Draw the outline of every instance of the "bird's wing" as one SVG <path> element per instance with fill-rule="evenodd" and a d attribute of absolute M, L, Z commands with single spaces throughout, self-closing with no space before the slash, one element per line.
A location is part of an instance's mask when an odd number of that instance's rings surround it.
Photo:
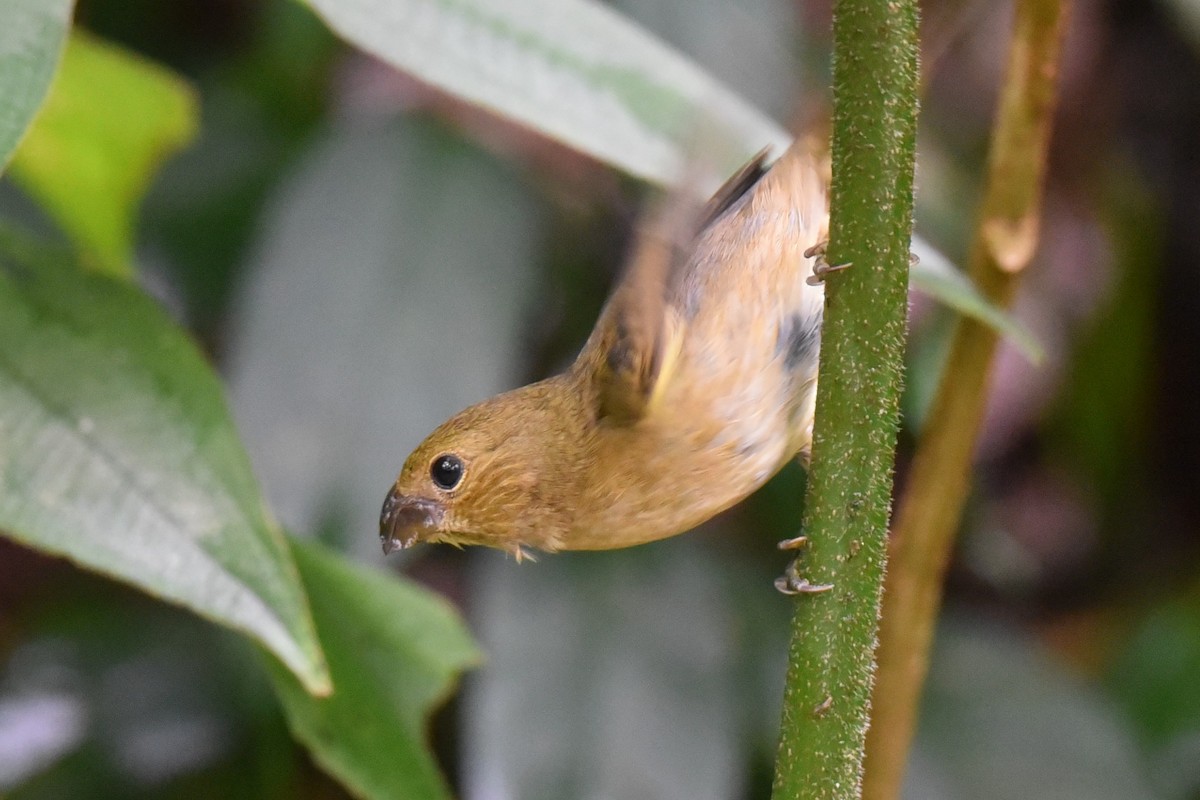
<path fill-rule="evenodd" d="M 761 150 L 750 160 L 727 180 L 714 194 L 702 210 L 696 232 L 698 233 L 706 229 L 729 209 L 735 202 L 749 191 L 771 168 L 766 162 L 770 147 Z"/>
<path fill-rule="evenodd" d="M 696 237 L 750 190 L 766 172 L 767 150 L 763 150 L 724 183 L 702 208 L 681 190 L 664 200 L 637 237 L 624 277 L 613 294 L 584 355 L 595 387 L 600 418 L 614 424 L 632 424 L 648 414 L 662 386 L 668 381 L 685 325 L 670 304 L 690 259 Z"/>

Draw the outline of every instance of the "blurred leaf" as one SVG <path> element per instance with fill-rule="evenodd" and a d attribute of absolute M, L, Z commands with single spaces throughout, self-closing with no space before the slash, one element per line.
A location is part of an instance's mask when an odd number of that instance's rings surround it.
<path fill-rule="evenodd" d="M 188 72 L 200 97 L 203 132 L 192 145 L 164 165 L 143 200 L 138 229 L 138 251 L 146 253 L 180 291 L 188 326 L 203 341 L 222 342 L 231 299 L 252 242 L 258 234 L 265 203 L 325 121 L 329 104 L 342 96 L 329 83 L 347 48 L 310 9 L 292 0 L 277 0 L 223 8 L 241 22 L 231 52 L 212 51 L 203 26 L 186 27 L 184 43 L 152 35 L 139 15 L 129 14 L 125 0 L 112 8 L 120 41 L 138 40 L 139 46 L 156 47 L 165 56 L 190 47 L 203 51 L 206 68 Z M 177 17 L 179 10 L 156 2 L 149 11 Z"/>
<path fill-rule="evenodd" d="M 203 87 L 203 135 L 177 157 L 164 164 L 144 199 L 138 225 L 138 247 L 154 260 L 154 269 L 161 267 L 171 285 L 179 289 L 188 326 L 203 341 L 223 341 L 230 303 L 263 216 L 265 202 L 286 174 L 312 129 L 281 132 L 265 118 L 263 109 L 238 89 L 219 85 Z"/>
<path fill-rule="evenodd" d="M 725 800 L 739 795 L 744 782 L 747 745 L 741 701 L 758 694 L 739 680 L 740 629 L 722 564 L 694 538 L 683 538 L 625 551 L 555 555 L 533 565 L 518 565 L 493 552 L 478 552 L 473 609 L 489 662 L 467 692 L 465 797 L 530 800 L 637 798 L 641 800 Z M 787 600 L 772 596 L 768 580 L 757 588 L 784 609 Z"/>
<path fill-rule="evenodd" d="M 234 411 L 271 504 L 287 527 L 312 533 L 323 524 L 352 538 L 345 544 L 366 557 L 381 558 L 377 534 L 379 508 L 407 453 L 450 413 L 511 385 L 522 343 L 521 317 L 534 301 L 542 207 L 511 169 L 426 122 L 357 120 L 319 138 L 272 200 L 232 327 L 228 367 Z"/>
<path fill-rule="evenodd" d="M 1124 563 L 1128 548 L 1148 545 L 1139 527 L 1148 512 L 1138 485 L 1155 479 L 1146 462 L 1148 433 L 1155 411 L 1154 391 L 1160 333 L 1156 319 L 1162 301 L 1163 211 L 1155 206 L 1138 179 L 1115 168 L 1113 178 L 1103 187 L 1104 207 L 1109 211 L 1104 227 L 1114 248 L 1113 275 L 1106 297 L 1082 327 L 1053 413 L 1053 443 L 1062 451 L 1058 458 L 1079 473 L 1101 504 L 1101 517 L 1112 536 L 1114 558 Z"/>
<path fill-rule="evenodd" d="M 70 26 L 73 4 L 72 0 L 0 0 L 0 75 L 0 172 L 7 165 L 41 105 L 50 86 Z"/>
<path fill-rule="evenodd" d="M 1156 763 L 1156 779 L 1164 786 L 1173 785 L 1172 797 L 1195 797 L 1200 787 L 1200 689 L 1200 609 L 1195 592 L 1189 602 L 1175 602 L 1153 611 L 1137 627 L 1114 662 L 1108 678 L 1110 690 L 1134 720 Z"/>
<path fill-rule="evenodd" d="M 953 620 L 942 623 L 923 704 L 917 747 L 903 796 L 925 800 L 949 800 L 966 797 L 976 800 L 1014 800 L 1033 797 L 1060 800 L 1120 800 L 1157 797 L 1143 777 L 1144 769 L 1137 747 L 1099 691 L 1055 661 L 1032 641 L 1010 630 Z"/>
<path fill-rule="evenodd" d="M 1151 739 L 1159 740 L 1193 724 L 1200 716 L 1200 687 L 1194 679 L 1200 669 L 1200 618 L 1195 609 L 1177 604 L 1162 608 L 1149 616 L 1132 637 L 1114 666 L 1112 684 L 1119 694 L 1137 708 L 1137 716 Z"/>
<path fill-rule="evenodd" d="M 188 85 L 171 73 L 112 45 L 77 32 L 70 39 L 61 68 L 45 105 L 13 159 L 12 173 L 17 182 L 44 206 L 79 248 L 85 264 L 113 275 L 129 275 L 132 269 L 133 230 L 138 204 L 159 164 L 193 138 L 197 122 L 196 101 Z"/>
<path fill-rule="evenodd" d="M 736 3 L 718 0 L 608 0 L 605 4 L 692 60 L 723 85 L 774 119 L 816 118 L 815 109 L 797 109 L 798 98 L 805 98 L 805 87 L 826 83 L 824 63 L 820 68 L 807 67 L 801 60 L 801 51 L 812 43 L 801 28 L 802 10 L 794 0 L 741 0 Z M 829 54 L 821 47 L 822 61 Z"/>
<path fill-rule="evenodd" d="M 271 673 L 294 735 L 310 748 L 316 761 L 353 791 L 356 796 L 373 800 L 448 798 L 450 794 L 423 739 L 430 709 L 446 699 L 461 671 L 480 662 L 481 655 L 455 611 L 441 598 L 383 571 L 358 566 L 315 545 L 292 540 L 292 550 L 309 593 L 317 629 L 329 663 L 335 690 L 328 698 L 315 699 L 300 686 L 291 674 L 271 660 Z"/>
<path fill-rule="evenodd" d="M 659 183 L 675 181 L 687 151 L 697 145 L 696 124 L 711 125 L 712 144 L 733 144 L 729 163 L 719 164 L 720 171 L 732 171 L 741 159 L 769 144 L 784 147 L 791 138 L 780 126 L 711 78 L 706 72 L 643 29 L 595 0 L 307 0 L 308 4 L 338 33 L 356 46 L 450 94 L 493 111 L 636 176 Z"/>
<path fill-rule="evenodd" d="M 62 568 L 32 603 L 22 602 L 8 619 L 16 623 L 21 638 L 0 655 L 0 791 L 11 800 L 49 800 L 53 798 L 124 800 L 135 797 L 219 797 L 223 800 L 293 800 L 299 759 L 259 656 L 244 638 L 116 584 Z"/>
<path fill-rule="evenodd" d="M 1034 336 L 1013 317 L 983 296 L 968 276 L 953 265 L 940 253 L 918 237 L 914 237 L 913 248 L 919 259 L 910 269 L 911 287 L 928 295 L 951 308 L 982 323 L 1008 339 L 1033 363 L 1040 363 L 1045 354 Z"/>
<path fill-rule="evenodd" d="M 1200 0 L 1165 0 L 1164 4 L 1171 13 L 1189 39 L 1192 46 L 1196 51 L 1200 53 Z"/>
<path fill-rule="evenodd" d="M 311 692 L 328 690 L 328 677 L 301 586 L 278 529 L 265 514 L 249 465 L 226 411 L 218 381 L 195 349 L 156 305 L 131 286 L 78 270 L 67 253 L 38 245 L 11 231 L 0 230 L 0 528 L 18 541 L 118 579 L 255 637 L 293 669 Z"/>
<path fill-rule="evenodd" d="M 901 436 L 910 431 L 915 434 L 923 431 L 944 370 L 958 317 L 952 310 L 946 310 L 943 314 L 936 311 L 911 328 L 907 344 L 905 384 L 901 402 L 901 412 L 906 424 Z"/>

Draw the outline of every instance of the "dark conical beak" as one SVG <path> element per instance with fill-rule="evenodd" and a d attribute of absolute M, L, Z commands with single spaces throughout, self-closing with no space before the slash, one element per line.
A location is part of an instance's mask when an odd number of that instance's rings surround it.
<path fill-rule="evenodd" d="M 380 518 L 380 537 L 384 554 L 388 554 L 394 550 L 408 548 L 423 540 L 436 531 L 444 513 L 444 508 L 440 503 L 422 498 L 404 496 L 393 486 L 384 501 Z"/>

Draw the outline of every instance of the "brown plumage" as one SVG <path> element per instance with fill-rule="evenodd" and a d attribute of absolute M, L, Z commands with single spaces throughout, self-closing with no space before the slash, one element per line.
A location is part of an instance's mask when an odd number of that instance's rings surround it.
<path fill-rule="evenodd" d="M 796 454 L 805 458 L 810 447 L 823 289 L 807 283 L 817 259 L 804 253 L 827 238 L 827 180 L 822 162 L 799 142 L 768 168 L 763 152 L 732 177 L 703 209 L 689 209 L 686 202 L 668 201 L 637 243 L 626 271 L 576 362 L 563 374 L 489 399 L 458 414 L 438 428 L 410 455 L 384 503 L 380 528 L 385 551 L 423 541 L 489 545 L 522 556 L 522 549 L 618 549 L 685 532 L 751 494 Z"/>

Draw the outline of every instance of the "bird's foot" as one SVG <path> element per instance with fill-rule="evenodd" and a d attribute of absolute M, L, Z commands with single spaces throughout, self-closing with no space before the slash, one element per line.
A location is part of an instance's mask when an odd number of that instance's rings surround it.
<path fill-rule="evenodd" d="M 818 594 L 834 589 L 833 584 L 814 584 L 799 574 L 798 557 L 788 564 L 783 575 L 775 580 L 774 584 L 776 589 L 785 595 Z M 807 544 L 807 536 L 800 536 L 781 541 L 778 546 L 780 550 L 800 550 Z"/>
<path fill-rule="evenodd" d="M 806 280 L 807 285 L 814 286 L 823 284 L 826 275 L 852 267 L 851 262 L 831 266 L 826 259 L 826 253 L 829 241 L 824 240 L 806 249 L 803 254 L 805 258 L 814 258 L 812 273 Z"/>
<path fill-rule="evenodd" d="M 778 549 L 783 550 L 799 550 L 807 545 L 808 537 L 803 535 L 792 538 L 783 540 L 778 543 Z"/>
<path fill-rule="evenodd" d="M 520 543 L 514 543 L 507 548 L 508 552 L 512 555 L 515 561 L 519 564 L 525 561 L 536 562 L 537 560 L 536 556 L 522 547 Z"/>

